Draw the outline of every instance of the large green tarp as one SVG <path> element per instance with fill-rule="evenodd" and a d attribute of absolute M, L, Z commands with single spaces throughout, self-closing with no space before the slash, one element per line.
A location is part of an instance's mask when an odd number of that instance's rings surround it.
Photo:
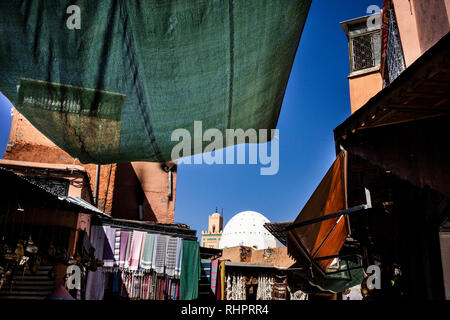
<path fill-rule="evenodd" d="M 287 83 L 311 0 L 112 0 L 108 1 L 78 0 L 13 0 L 0 2 L 0 89 L 35 127 L 68 153 L 86 163 L 106 163 L 136 161 L 166 161 L 171 159 L 171 150 L 179 141 L 171 141 L 171 133 L 178 128 L 186 128 L 194 138 L 194 121 L 202 121 L 203 132 L 210 128 L 217 128 L 225 135 L 225 129 L 272 129 L 276 127 Z M 76 25 L 77 13 L 68 7 L 75 4 L 80 8 L 80 29 L 68 28 Z M 192 143 L 191 154 L 199 152 Z"/>

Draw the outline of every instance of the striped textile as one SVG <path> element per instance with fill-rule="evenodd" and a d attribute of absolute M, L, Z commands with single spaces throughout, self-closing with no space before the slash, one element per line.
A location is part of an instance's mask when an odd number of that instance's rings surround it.
<path fill-rule="evenodd" d="M 151 270 L 153 267 L 153 263 L 152 265 L 153 259 L 153 254 L 154 248 L 155 236 L 156 235 L 147 233 L 145 238 L 145 242 L 143 246 L 143 252 L 140 264 L 141 268 L 142 269 L 148 271 L 146 270 Z"/>
<path fill-rule="evenodd" d="M 175 273 L 176 262 L 177 252 L 177 245 L 178 243 L 177 238 L 173 237 L 168 237 L 166 252 L 165 263 L 165 272 L 169 277 L 173 277 Z"/>
<path fill-rule="evenodd" d="M 114 259 L 115 261 L 114 266 L 118 266 L 118 265 L 120 258 L 120 254 L 121 236 L 121 230 L 119 229 L 117 229 L 115 233 L 114 252 Z"/>
<path fill-rule="evenodd" d="M 120 241 L 119 258 L 119 268 L 124 268 L 125 264 L 127 250 L 127 246 L 129 241 L 130 232 L 128 231 L 121 231 Z"/>
<path fill-rule="evenodd" d="M 219 260 L 215 260 L 211 262 L 211 290 L 215 295 L 216 291 L 217 280 L 218 264 Z"/>
<path fill-rule="evenodd" d="M 181 273 L 182 253 L 182 246 L 183 248 L 182 240 L 181 238 L 177 238 L 177 249 L 176 256 L 175 269 L 174 276 L 177 278 L 179 278 Z"/>
<path fill-rule="evenodd" d="M 164 272 L 166 253 L 167 244 L 168 240 L 169 237 L 164 235 L 156 235 L 155 240 L 154 250 L 153 257 L 153 265 L 155 272 L 159 274 L 163 274 Z"/>
<path fill-rule="evenodd" d="M 211 291 L 211 260 L 209 259 L 201 259 L 201 271 L 199 285 L 199 295 L 209 295 Z"/>

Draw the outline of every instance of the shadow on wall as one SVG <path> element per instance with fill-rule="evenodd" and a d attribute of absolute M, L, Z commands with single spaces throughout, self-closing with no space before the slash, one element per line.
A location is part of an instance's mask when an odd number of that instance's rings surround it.
<path fill-rule="evenodd" d="M 450 31 L 449 19 L 447 10 L 450 10 L 445 3 L 447 0 L 429 0 L 425 1 L 421 0 L 416 0 L 413 2 L 414 6 L 414 10 L 416 14 L 416 21 L 420 45 L 422 53 L 426 51 L 430 48 L 446 34 Z"/>
<path fill-rule="evenodd" d="M 114 184 L 114 190 L 112 210 L 111 215 L 115 218 L 137 220 L 139 220 L 139 205 L 141 204 L 143 208 L 143 219 L 147 221 L 158 221 L 152 208 L 145 195 L 140 182 L 131 163 L 121 163 L 117 165 L 116 176 Z"/>

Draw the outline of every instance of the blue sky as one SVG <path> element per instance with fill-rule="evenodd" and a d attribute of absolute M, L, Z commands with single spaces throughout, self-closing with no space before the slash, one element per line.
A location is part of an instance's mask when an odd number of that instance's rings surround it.
<path fill-rule="evenodd" d="M 208 215 L 213 213 L 216 207 L 224 210 L 224 223 L 239 212 L 247 210 L 258 211 L 272 221 L 291 221 L 296 217 L 334 160 L 335 156 L 333 130 L 350 115 L 349 90 L 347 76 L 349 72 L 348 46 L 346 36 L 338 22 L 366 15 L 367 6 L 374 5 L 382 6 L 382 0 L 313 0 L 312 4 L 292 70 L 278 123 L 280 152 L 279 173 L 271 176 L 260 176 L 260 165 L 179 165 L 175 212 L 175 221 L 185 223 L 198 231 L 197 236 L 201 235 L 200 231 L 207 229 Z M 9 102 L 0 95 L 0 154 L 2 158 L 8 139 L 11 119 Z"/>

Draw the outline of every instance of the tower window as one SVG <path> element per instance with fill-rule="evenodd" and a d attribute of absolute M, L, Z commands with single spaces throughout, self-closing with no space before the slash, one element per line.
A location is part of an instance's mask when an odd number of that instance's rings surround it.
<path fill-rule="evenodd" d="M 369 33 L 360 35 L 353 36 L 350 43 L 351 47 L 351 60 L 352 72 L 370 68 L 375 67 L 380 63 L 381 44 L 380 33 L 379 31 Z"/>

